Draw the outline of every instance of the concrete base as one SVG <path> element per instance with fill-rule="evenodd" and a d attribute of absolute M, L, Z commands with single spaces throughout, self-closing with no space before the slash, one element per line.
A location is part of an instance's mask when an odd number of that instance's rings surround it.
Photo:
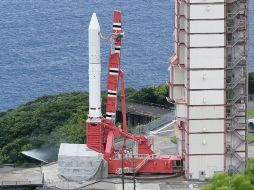
<path fill-rule="evenodd" d="M 84 144 L 71 144 L 61 143 L 58 155 L 58 174 L 69 180 L 76 181 L 82 181 L 97 180 L 103 178 L 107 178 L 108 174 L 108 170 L 107 163 L 103 158 L 103 155 L 94 151 L 90 149 Z"/>

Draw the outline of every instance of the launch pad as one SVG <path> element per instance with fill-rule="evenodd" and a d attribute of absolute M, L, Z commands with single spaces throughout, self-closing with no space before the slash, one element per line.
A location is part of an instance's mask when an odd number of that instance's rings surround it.
<path fill-rule="evenodd" d="M 136 136 L 129 133 L 128 131 L 126 117 L 125 95 L 124 78 L 124 72 L 120 69 L 121 50 L 122 40 L 124 33 L 122 29 L 122 20 L 120 11 L 114 11 L 113 27 L 111 37 L 111 46 L 109 56 L 107 88 L 106 111 L 106 117 L 103 117 L 101 110 L 101 92 L 100 75 L 101 71 L 100 50 L 100 41 L 101 35 L 99 23 L 95 13 L 93 13 L 89 26 L 89 108 L 88 118 L 86 122 L 86 139 L 87 147 L 96 152 L 102 155 L 108 167 L 107 173 L 120 175 L 124 173 L 177 174 L 181 174 L 183 162 L 181 156 L 177 155 L 160 155 L 153 150 L 153 139 L 149 138 L 144 135 L 140 135 Z M 122 118 L 122 125 L 116 125 L 116 119 L 118 88 L 120 82 L 120 90 Z M 115 139 L 118 139 L 122 137 L 122 146 L 118 151 L 115 147 Z M 126 140 L 130 140 L 134 142 L 130 154 L 126 148 Z M 89 162 L 90 159 L 85 159 L 84 157 L 85 162 Z M 64 173 L 59 170 L 61 175 Z"/>

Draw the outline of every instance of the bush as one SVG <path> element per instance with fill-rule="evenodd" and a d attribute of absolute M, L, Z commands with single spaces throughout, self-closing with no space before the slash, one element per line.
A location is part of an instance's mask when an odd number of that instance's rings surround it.
<path fill-rule="evenodd" d="M 60 94 L 53 96 L 45 96 L 14 109 L 8 111 L 0 116 L 0 159 L 0 163 L 16 163 L 23 162 L 28 159 L 21 154 L 21 151 L 38 148 L 47 144 L 48 147 L 58 147 L 61 142 L 84 143 L 85 137 L 85 130 L 84 126 L 88 108 L 88 93 L 74 92 L 76 93 L 70 93 Z"/>
<path fill-rule="evenodd" d="M 151 87 L 147 87 L 143 88 L 138 91 L 133 91 L 128 97 L 127 95 L 127 100 L 132 101 L 139 103 L 151 103 L 166 106 L 170 107 L 174 105 L 171 105 L 171 104 L 167 102 L 166 97 L 168 96 L 168 92 L 169 90 L 167 85 L 162 84 L 162 85 Z"/>
<path fill-rule="evenodd" d="M 248 164 L 245 170 L 244 174 L 239 174 L 231 176 L 229 176 L 225 173 L 220 173 L 213 176 L 215 177 L 213 177 L 208 185 L 200 189 L 205 190 L 250 190 L 254 190 L 254 159 L 250 160 L 249 160 Z"/>
<path fill-rule="evenodd" d="M 14 109 L 9 110 L 6 112 L 0 113 L 0 163 L 20 163 L 32 160 L 25 157 L 21 154 L 22 151 L 40 148 L 44 150 L 50 149 L 54 150 L 55 159 L 60 142 L 73 143 L 85 143 L 85 121 L 89 110 L 88 103 L 89 102 L 88 93 L 84 92 L 74 92 L 72 93 L 65 93 L 49 96 L 44 96 Z M 168 92 L 166 85 L 161 85 L 157 87 L 147 87 L 138 91 L 132 88 L 126 89 L 126 97 L 132 99 L 142 102 L 148 102 L 162 104 L 168 104 L 165 98 Z M 102 92 L 102 113 L 105 113 L 106 97 L 106 93 Z"/>

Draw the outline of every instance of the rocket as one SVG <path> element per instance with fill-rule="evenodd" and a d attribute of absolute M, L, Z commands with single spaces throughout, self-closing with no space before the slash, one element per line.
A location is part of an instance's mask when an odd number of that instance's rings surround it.
<path fill-rule="evenodd" d="M 101 69 L 100 48 L 100 26 L 95 12 L 94 14 L 93 12 L 92 17 L 89 26 L 88 32 L 89 50 L 89 109 L 88 120 L 91 122 L 100 122 L 102 117 L 101 110 L 101 84 L 100 80 L 101 76 Z"/>

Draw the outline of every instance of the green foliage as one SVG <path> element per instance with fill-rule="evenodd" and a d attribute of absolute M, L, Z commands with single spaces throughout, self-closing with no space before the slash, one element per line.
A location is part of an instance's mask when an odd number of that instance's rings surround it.
<path fill-rule="evenodd" d="M 229 176 L 225 173 L 219 173 L 215 175 L 213 177 L 208 185 L 200 189 L 205 190 L 254 190 L 254 159 L 250 160 L 245 170 L 244 174 L 240 174 L 231 176 Z"/>
<path fill-rule="evenodd" d="M 171 137 L 171 142 L 175 144 L 177 143 L 177 139 L 176 136 L 172 136 L 174 137 Z"/>
<path fill-rule="evenodd" d="M 254 185 L 254 159 L 251 159 L 247 165 L 246 170 L 245 168 L 245 173 L 244 173 L 250 180 L 252 185 L 253 183 Z"/>
<path fill-rule="evenodd" d="M 249 94 L 254 94 L 254 72 L 250 72 L 252 73 L 249 73 Z"/>
<path fill-rule="evenodd" d="M 248 134 L 247 137 L 247 142 L 249 143 L 253 143 L 254 141 L 254 135 L 252 134 Z"/>
<path fill-rule="evenodd" d="M 59 145 L 61 142 L 72 143 L 85 143 L 85 122 L 88 112 L 88 93 L 78 92 L 71 93 L 64 93 L 56 95 L 40 97 L 36 100 L 20 106 L 15 109 L 13 109 L 0 113 L 0 163 L 19 163 L 31 160 L 23 156 L 21 152 L 25 150 L 29 150 L 37 148 L 58 150 Z M 161 85 L 157 87 L 150 87 L 144 88 L 138 91 L 132 88 L 126 88 L 126 97 L 141 102 L 147 102 L 161 104 L 168 104 L 165 98 L 168 92 L 166 85 Z M 102 113 L 105 113 L 106 93 L 102 93 Z"/>
<path fill-rule="evenodd" d="M 150 103 L 157 104 L 165 106 L 172 106 L 167 102 L 166 98 L 168 95 L 168 87 L 166 84 L 162 84 L 162 85 L 150 87 L 145 87 L 141 89 L 138 91 L 133 91 L 131 95 L 127 96 L 127 100 L 132 101 L 134 101 L 138 103 Z"/>
<path fill-rule="evenodd" d="M 250 118 L 254 118 L 254 108 L 249 108 L 248 113 L 248 117 Z"/>
<path fill-rule="evenodd" d="M 21 151 L 28 150 L 41 147 L 43 145 L 50 147 L 58 147 L 60 142 L 84 143 L 85 137 L 85 130 L 84 126 L 88 108 L 88 93 L 74 92 L 76 93 L 70 93 L 60 94 L 53 96 L 45 96 L 14 109 L 8 111 L 0 115 L 0 158 L 0 163 L 7 163 L 24 162 L 26 158 L 22 156 Z"/>
<path fill-rule="evenodd" d="M 125 91 L 125 95 L 128 100 L 128 97 L 133 95 L 133 94 L 137 92 L 138 91 L 133 88 L 126 88 Z"/>

